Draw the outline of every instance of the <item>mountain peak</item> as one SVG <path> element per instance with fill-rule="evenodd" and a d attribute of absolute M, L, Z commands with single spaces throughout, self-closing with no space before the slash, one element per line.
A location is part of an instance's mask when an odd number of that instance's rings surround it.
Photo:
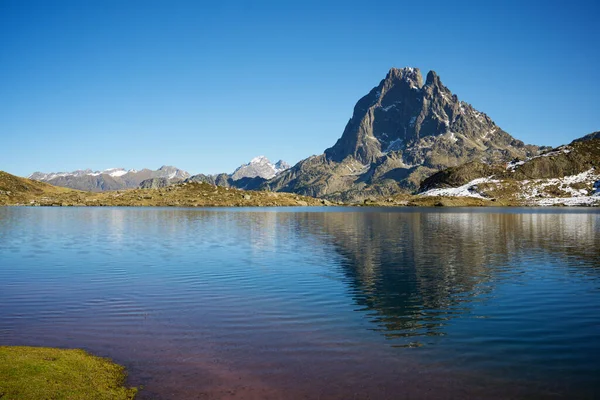
<path fill-rule="evenodd" d="M 231 178 L 235 181 L 244 178 L 253 178 L 258 177 L 266 179 L 270 179 L 290 167 L 288 164 L 281 160 L 274 164 L 272 164 L 268 158 L 262 155 L 253 158 L 250 162 L 239 167 L 231 174 Z"/>
<path fill-rule="evenodd" d="M 416 68 L 391 68 L 383 81 L 357 102 L 354 112 L 341 137 L 335 145 L 325 151 L 326 160 L 341 162 L 349 157 L 365 166 L 375 162 L 381 157 L 393 153 L 402 158 L 403 165 L 424 165 L 430 168 L 438 168 L 450 162 L 456 163 L 471 159 L 476 152 L 485 159 L 494 160 L 505 156 L 507 146 L 517 154 L 524 154 L 523 145 L 497 127 L 491 119 L 468 104 L 460 101 L 442 82 L 435 71 L 429 71 L 424 86 L 420 70 Z M 434 151 L 441 156 L 433 158 Z"/>
<path fill-rule="evenodd" d="M 402 80 L 408 83 L 412 87 L 421 88 L 423 85 L 423 81 L 421 73 L 419 68 L 411 67 L 398 68 L 392 67 L 389 71 L 385 78 L 384 82 L 392 82 Z"/>
<path fill-rule="evenodd" d="M 260 156 L 255 157 L 251 160 L 249 164 L 259 164 L 270 163 L 270 160 L 266 157 L 264 155 L 260 155 Z"/>
<path fill-rule="evenodd" d="M 426 79 L 426 85 L 433 85 L 431 84 L 441 85 L 441 81 L 439 77 L 435 71 L 432 70 L 428 72 Z"/>
<path fill-rule="evenodd" d="M 290 168 L 292 166 L 283 160 L 279 160 L 276 164 L 275 162 L 275 168 L 280 172 L 281 172 Z"/>

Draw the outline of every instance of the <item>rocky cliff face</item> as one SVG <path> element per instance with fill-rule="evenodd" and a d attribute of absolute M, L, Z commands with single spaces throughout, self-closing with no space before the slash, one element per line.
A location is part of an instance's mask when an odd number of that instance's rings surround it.
<path fill-rule="evenodd" d="M 488 163 L 506 161 L 513 158 L 533 156 L 539 152 L 539 147 L 525 144 L 515 139 L 495 124 L 488 116 L 462 101 L 445 86 L 434 71 L 429 72 L 424 83 L 419 68 L 392 68 L 383 80 L 365 96 L 358 101 L 340 139 L 322 155 L 306 159 L 269 182 L 266 187 L 272 190 L 290 191 L 317 196 L 323 196 L 345 200 L 373 195 L 383 195 L 404 190 L 415 190 L 423 178 L 439 170 L 476 160 Z"/>
<path fill-rule="evenodd" d="M 144 181 L 156 178 L 160 178 L 166 180 L 170 183 L 174 183 L 188 178 L 191 175 L 187 172 L 171 166 L 163 166 L 156 170 L 145 169 L 139 170 L 127 170 L 120 168 L 113 168 L 102 171 L 80 170 L 69 172 L 48 173 L 36 172 L 29 176 L 29 179 L 45 182 L 57 186 L 65 187 L 80 190 L 96 192 L 131 188 L 137 188 Z"/>

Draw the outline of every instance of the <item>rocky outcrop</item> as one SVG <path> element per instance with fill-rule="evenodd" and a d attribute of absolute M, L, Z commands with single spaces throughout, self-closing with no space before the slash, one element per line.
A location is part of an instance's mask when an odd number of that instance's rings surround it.
<path fill-rule="evenodd" d="M 341 199 L 358 196 L 370 192 L 382 194 L 416 190 L 423 179 L 437 171 L 476 160 L 485 163 L 495 163 L 507 161 L 516 157 L 525 158 L 539 153 L 540 147 L 527 145 L 511 136 L 495 124 L 488 116 L 462 101 L 445 86 L 434 71 L 429 72 L 424 83 L 419 68 L 392 68 L 378 86 L 358 101 L 340 139 L 322 155 L 308 158 L 268 182 L 264 187 L 276 191 L 287 191 L 310 195 Z"/>
<path fill-rule="evenodd" d="M 171 185 L 177 182 L 181 182 L 179 180 L 175 181 L 171 180 L 167 178 L 151 178 L 141 182 L 139 186 L 140 189 L 154 189 L 163 188 Z"/>
<path fill-rule="evenodd" d="M 223 174 L 209 175 L 201 174 L 195 175 L 185 180 L 186 183 L 207 183 L 216 186 L 228 188 L 234 188 L 246 190 L 256 190 L 268 180 L 261 177 L 246 177 L 235 180 L 228 174 L 222 173 Z"/>
<path fill-rule="evenodd" d="M 226 174 L 220 174 L 210 175 L 202 174 L 198 174 L 192 176 L 185 180 L 186 183 L 206 183 L 218 186 L 229 187 L 229 176 Z"/>

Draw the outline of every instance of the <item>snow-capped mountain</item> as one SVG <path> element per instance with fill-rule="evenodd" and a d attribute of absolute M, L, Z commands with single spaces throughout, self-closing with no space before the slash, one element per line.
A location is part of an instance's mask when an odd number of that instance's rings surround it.
<path fill-rule="evenodd" d="M 284 160 L 279 160 L 276 164 L 271 163 L 269 159 L 264 156 L 259 156 L 252 159 L 250 162 L 239 167 L 231 174 L 231 179 L 236 180 L 244 178 L 251 178 L 260 177 L 266 179 L 270 179 L 291 167 Z"/>
<path fill-rule="evenodd" d="M 156 170 L 144 169 L 140 170 L 119 168 L 111 168 L 100 171 L 94 171 L 90 169 L 71 171 L 73 172 L 53 172 L 49 173 L 37 172 L 32 174 L 27 178 L 49 183 L 53 185 L 88 191 L 97 191 L 116 190 L 130 188 L 136 188 L 144 180 L 155 178 L 164 178 L 170 181 L 174 182 L 187 179 L 190 175 L 189 173 L 172 166 L 163 166 Z"/>

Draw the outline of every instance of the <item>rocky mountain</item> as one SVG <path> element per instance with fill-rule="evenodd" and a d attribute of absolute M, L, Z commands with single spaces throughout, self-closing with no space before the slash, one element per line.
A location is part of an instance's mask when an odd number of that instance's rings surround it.
<path fill-rule="evenodd" d="M 102 171 L 80 170 L 69 172 L 48 173 L 36 172 L 27 178 L 44 182 L 57 186 L 65 187 L 80 190 L 96 192 L 132 188 L 136 188 L 145 180 L 156 178 L 161 178 L 165 179 L 170 183 L 178 182 L 186 179 L 191 176 L 189 173 L 172 166 L 163 166 L 156 170 L 145 169 L 139 170 L 127 170 L 120 168 L 113 168 Z"/>
<path fill-rule="evenodd" d="M 421 186 L 421 196 L 459 196 L 486 199 L 506 199 L 529 205 L 600 205 L 600 133 L 595 132 L 570 143 L 525 159 L 516 159 L 504 164 L 486 164 L 479 162 L 473 162 L 441 171 L 424 180 Z"/>
<path fill-rule="evenodd" d="M 275 191 L 285 191 L 340 200 L 358 199 L 417 189 L 422 179 L 440 170 L 474 160 L 490 163 L 507 161 L 516 157 L 528 157 L 538 154 L 540 147 L 525 144 L 514 138 L 499 127 L 488 116 L 462 101 L 445 86 L 434 71 L 429 72 L 424 83 L 419 68 L 392 68 L 384 79 L 365 96 L 358 101 L 340 139 L 321 155 L 309 157 L 267 182 L 263 187 Z"/>
<path fill-rule="evenodd" d="M 227 187 L 233 187 L 246 190 L 254 190 L 265 184 L 267 180 L 277 176 L 286 170 L 291 166 L 281 159 L 273 165 L 265 156 L 259 156 L 252 159 L 249 163 L 241 165 L 231 174 L 222 173 L 213 175 L 199 174 L 189 177 L 185 182 L 203 182 L 218 186 Z"/>
<path fill-rule="evenodd" d="M 239 167 L 231 174 L 231 178 L 235 181 L 244 178 L 253 178 L 258 177 L 266 179 L 270 179 L 291 167 L 284 160 L 279 160 L 277 163 L 273 164 L 264 156 L 259 156 L 252 159 L 250 162 Z"/>

